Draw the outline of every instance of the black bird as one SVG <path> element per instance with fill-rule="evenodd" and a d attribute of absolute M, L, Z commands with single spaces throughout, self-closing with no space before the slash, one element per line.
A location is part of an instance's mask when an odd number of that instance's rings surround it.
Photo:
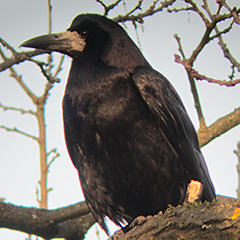
<path fill-rule="evenodd" d="M 174 88 L 164 76 L 153 69 L 144 57 L 141 52 L 120 25 L 105 17 L 94 14 L 84 14 L 76 16 L 67 32 L 47 35 L 34 38 L 24 42 L 22 46 L 56 51 L 68 55 L 73 58 L 63 101 L 63 113 L 65 132 L 65 137 L 70 157 L 78 172 L 85 198 L 95 218 L 106 232 L 108 231 L 103 218 L 107 215 L 112 221 L 121 226 L 123 219 L 130 223 L 139 215 L 152 215 L 165 210 L 169 204 L 175 206 L 184 202 L 188 183 L 192 180 L 199 180 L 203 185 L 202 201 L 212 201 L 216 197 L 214 187 L 211 181 L 207 167 L 199 146 L 197 135 L 182 102 Z"/>

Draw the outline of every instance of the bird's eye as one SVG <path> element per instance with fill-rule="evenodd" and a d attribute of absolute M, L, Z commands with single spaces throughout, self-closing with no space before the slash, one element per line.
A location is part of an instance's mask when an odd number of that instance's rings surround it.
<path fill-rule="evenodd" d="M 88 34 L 89 34 L 88 31 L 85 30 L 80 33 L 83 38 L 87 38 Z"/>

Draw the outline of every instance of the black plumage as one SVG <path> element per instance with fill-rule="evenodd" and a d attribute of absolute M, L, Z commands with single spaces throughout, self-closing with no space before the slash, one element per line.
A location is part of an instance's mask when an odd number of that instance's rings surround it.
<path fill-rule="evenodd" d="M 65 132 L 65 137 L 69 154 L 78 172 L 85 198 L 93 214 L 102 227 L 107 231 L 103 218 L 107 216 L 119 226 L 124 218 L 129 224 L 136 216 L 155 214 L 160 210 L 165 211 L 169 204 L 175 206 L 182 203 L 185 197 L 188 183 L 193 179 L 203 183 L 202 201 L 215 199 L 215 191 L 208 172 L 207 167 L 199 146 L 197 135 L 181 100 L 171 84 L 166 78 L 151 67 L 138 48 L 123 29 L 117 23 L 102 16 L 91 14 L 84 14 L 76 17 L 68 30 L 64 33 L 41 36 L 30 40 L 21 45 L 25 46 L 56 51 L 72 56 L 73 60 L 63 101 L 63 112 Z"/>

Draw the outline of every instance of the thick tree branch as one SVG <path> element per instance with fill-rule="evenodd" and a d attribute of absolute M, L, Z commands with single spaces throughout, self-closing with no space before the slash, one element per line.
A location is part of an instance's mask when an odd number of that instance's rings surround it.
<path fill-rule="evenodd" d="M 124 234 L 122 230 L 120 230 L 113 235 L 110 239 L 113 240 L 136 240 L 134 239 L 143 240 L 149 239 L 160 240 L 174 240 L 178 239 L 199 240 L 223 240 L 230 239 L 235 240 L 239 239 L 240 231 L 240 202 L 236 199 L 219 196 L 217 202 L 198 204 L 196 203 L 179 206 L 175 208 L 170 207 L 164 214 L 159 213 L 158 215 L 152 216 L 148 216 L 143 224 L 135 226 L 129 231 Z"/>
<path fill-rule="evenodd" d="M 86 232 L 95 222 L 94 218 L 92 216 L 89 212 L 89 210 L 85 202 L 81 202 L 76 204 L 54 210 L 50 210 L 34 208 L 30 208 L 22 207 L 7 203 L 0 202 L 0 227 L 3 227 L 11 229 L 17 230 L 31 234 L 37 235 L 47 239 L 56 238 L 64 238 L 67 240 L 76 240 L 83 239 Z"/>

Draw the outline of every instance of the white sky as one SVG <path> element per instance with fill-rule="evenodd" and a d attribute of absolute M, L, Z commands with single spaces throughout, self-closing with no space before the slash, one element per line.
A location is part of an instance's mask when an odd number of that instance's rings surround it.
<path fill-rule="evenodd" d="M 202 21 L 193 13 L 169 14 L 165 12 L 156 15 L 145 20 L 144 31 L 138 28 L 143 53 L 154 68 L 165 75 L 175 87 L 180 95 L 197 130 L 198 122 L 185 70 L 178 64 L 174 63 L 174 54 L 178 53 L 176 40 L 172 37 L 174 33 L 179 33 L 185 53 L 188 57 L 194 48 L 200 40 L 204 30 Z M 0 197 L 6 198 L 6 202 L 27 206 L 38 206 L 35 193 L 37 183 L 39 179 L 39 153 L 37 143 L 23 136 L 13 133 L 9 133 L 0 129 Z M 51 165 L 48 184 L 53 190 L 49 195 L 49 207 L 54 208 L 68 205 L 79 201 L 83 199 L 80 189 L 77 174 L 68 156 L 65 146 L 62 125 L 61 103 L 70 63 L 70 58 L 67 58 L 64 64 L 64 69 L 59 76 L 62 80 L 60 84 L 56 84 L 51 93 L 46 110 L 48 151 L 56 147 L 62 156 Z M 30 38 L 47 32 L 47 0 L 11 0 L 7 1 L 1 0 L 0 17 L 0 36 L 17 49 L 19 44 Z M 218 194 L 236 197 L 237 181 L 237 174 L 236 170 L 237 158 L 233 152 L 240 137 L 240 126 L 235 128 L 212 142 L 202 149 L 213 181 Z M 232 111 L 239 106 L 240 99 L 239 95 L 240 85 L 234 88 L 221 87 L 203 82 L 197 83 L 204 114 L 208 124 Z M 85 12 L 93 12 L 102 13 L 102 7 L 93 0 L 53 0 L 53 32 L 64 31 L 70 24 L 72 19 L 78 14 Z M 215 78 L 224 79 L 230 74 L 229 62 L 223 58 L 223 55 L 216 41 L 212 45 L 206 48 L 195 65 L 200 72 Z M 0 103 L 9 106 L 35 110 L 33 105 L 19 87 L 14 79 L 9 77 L 9 71 L 0 74 Z M 34 135 L 38 135 L 37 123 L 33 116 L 21 115 L 11 111 L 3 112 L 0 108 L 0 125 L 17 128 Z M 38 68 L 32 63 L 24 63 L 15 67 L 18 73 L 23 75 L 23 79 L 36 94 L 42 95 L 45 81 Z M 235 28 L 232 34 L 223 37 L 229 41 L 229 46 L 236 58 L 240 59 L 239 45 L 240 39 L 240 30 Z M 0 240 L 19 239 L 24 239 L 26 235 L 6 230 L 0 229 Z M 127 30 L 132 38 L 136 41 L 136 33 L 129 23 Z M 110 16 L 115 16 L 120 12 L 114 11 Z M 89 235 L 86 239 L 93 239 L 93 235 Z M 55 53 L 55 59 L 59 59 L 59 55 Z"/>

